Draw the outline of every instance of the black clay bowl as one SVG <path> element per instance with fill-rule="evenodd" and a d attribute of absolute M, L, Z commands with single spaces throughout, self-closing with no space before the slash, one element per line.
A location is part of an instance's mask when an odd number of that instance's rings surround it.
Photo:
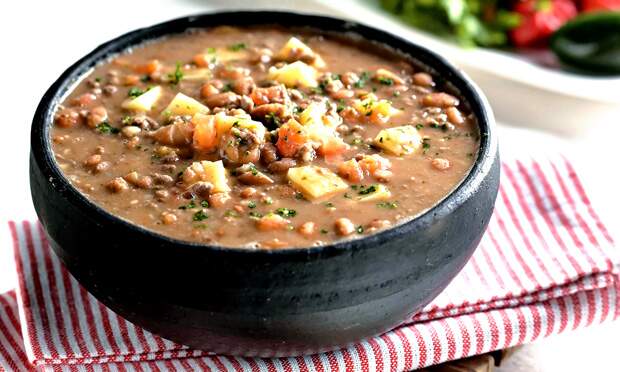
<path fill-rule="evenodd" d="M 389 330 L 419 310 L 443 290 L 465 264 L 478 244 L 491 215 L 498 188 L 499 162 L 492 115 L 486 100 L 468 78 L 441 57 L 408 41 L 379 30 L 333 18 L 278 12 L 232 12 L 185 17 L 131 32 L 102 45 L 70 67 L 48 90 L 37 109 L 32 125 L 30 167 L 31 187 L 34 204 L 54 250 L 77 280 L 103 303 L 128 320 L 168 339 L 197 348 L 228 354 L 269 356 L 302 354 L 335 348 Z M 252 25 L 277 24 L 285 26 L 309 26 L 328 33 L 354 34 L 399 50 L 426 66 L 437 78 L 449 82 L 469 105 L 479 124 L 481 144 L 474 168 L 457 188 L 433 208 L 409 222 L 363 239 L 304 249 L 266 250 L 243 250 L 187 243 L 151 232 L 113 216 L 90 202 L 68 183 L 57 166 L 50 149 L 49 131 L 55 106 L 76 80 L 104 58 L 147 40 L 195 28 L 223 25 Z"/>

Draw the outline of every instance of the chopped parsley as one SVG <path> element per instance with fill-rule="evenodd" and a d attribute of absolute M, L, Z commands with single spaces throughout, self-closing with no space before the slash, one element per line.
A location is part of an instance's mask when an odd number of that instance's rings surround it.
<path fill-rule="evenodd" d="M 431 128 L 440 129 L 444 131 L 447 131 L 448 129 L 447 125 L 445 124 L 440 125 L 436 123 L 432 123 L 429 125 Z"/>
<path fill-rule="evenodd" d="M 267 198 L 263 199 L 263 203 L 269 205 L 273 204 L 273 199 L 270 197 L 265 197 Z"/>
<path fill-rule="evenodd" d="M 295 199 L 300 200 L 304 200 L 305 198 L 302 193 L 298 192 L 296 192 L 295 195 Z"/>
<path fill-rule="evenodd" d="M 134 117 L 127 115 L 123 117 L 122 116 L 121 123 L 124 125 L 130 125 L 132 122 Z"/>
<path fill-rule="evenodd" d="M 111 126 L 107 121 L 103 121 L 95 127 L 96 130 L 103 134 L 116 134 L 120 132 L 118 128 Z"/>
<path fill-rule="evenodd" d="M 234 210 L 226 210 L 224 214 L 225 217 L 235 217 L 233 218 L 239 217 L 239 213 Z"/>
<path fill-rule="evenodd" d="M 195 201 L 193 200 L 192 200 L 186 205 L 179 206 L 179 209 L 184 210 L 188 209 L 192 209 L 196 207 Z"/>
<path fill-rule="evenodd" d="M 343 196 L 343 197 L 348 199 L 352 199 L 352 197 L 349 193 L 345 193 Z"/>
<path fill-rule="evenodd" d="M 248 206 L 248 208 L 252 209 L 256 208 L 257 204 L 256 206 L 256 202 L 252 201 L 250 201 L 247 206 Z"/>
<path fill-rule="evenodd" d="M 422 124 L 416 124 L 415 128 L 419 130 L 423 128 L 425 126 Z"/>
<path fill-rule="evenodd" d="M 364 143 L 363 139 L 359 137 L 356 137 L 351 141 L 351 145 L 358 146 L 363 144 Z M 380 140 L 380 142 L 383 142 L 383 137 L 381 137 Z"/>
<path fill-rule="evenodd" d="M 392 202 L 384 201 L 386 202 L 381 202 L 377 204 L 378 207 L 386 209 L 395 209 L 398 207 L 398 203 L 396 202 Z"/>
<path fill-rule="evenodd" d="M 210 206 L 208 201 L 206 200 L 202 200 L 204 201 L 201 201 L 200 205 L 204 208 L 209 208 L 209 206 Z"/>
<path fill-rule="evenodd" d="M 331 202 L 325 202 L 324 205 L 325 207 L 330 208 L 334 208 L 334 204 Z"/>
<path fill-rule="evenodd" d="M 275 113 L 271 112 L 266 115 L 265 116 L 266 124 L 269 125 L 277 127 L 279 127 L 281 123 L 281 121 L 280 119 Z"/>
<path fill-rule="evenodd" d="M 329 231 L 327 229 L 323 228 L 320 230 L 321 234 L 328 234 Z"/>
<path fill-rule="evenodd" d="M 383 77 L 379 77 L 378 80 L 379 83 L 383 85 L 390 86 L 394 84 L 394 80 L 390 78 Z"/>
<path fill-rule="evenodd" d="M 364 232 L 364 227 L 360 225 L 356 227 L 356 232 L 359 234 L 363 234 Z"/>
<path fill-rule="evenodd" d="M 364 186 L 362 186 L 360 192 L 359 190 L 358 194 L 363 195 L 367 195 L 373 193 L 377 191 L 377 186 L 375 185 L 371 185 L 369 186 L 364 188 Z"/>
<path fill-rule="evenodd" d="M 424 150 L 428 150 L 431 147 L 430 142 L 430 138 L 424 138 L 423 141 L 422 146 Z"/>
<path fill-rule="evenodd" d="M 175 70 L 173 73 L 169 73 L 167 76 L 171 84 L 176 85 L 181 81 L 184 75 L 182 71 L 182 67 L 180 62 L 177 62 L 176 65 Z"/>
<path fill-rule="evenodd" d="M 205 211 L 202 210 L 195 212 L 192 218 L 192 220 L 196 222 L 201 221 L 202 221 L 208 218 L 208 216 Z"/>
<path fill-rule="evenodd" d="M 230 51 L 237 52 L 241 50 L 243 50 L 247 48 L 247 44 L 240 42 L 241 43 L 236 43 L 229 46 L 228 48 Z"/>
<path fill-rule="evenodd" d="M 137 87 L 131 87 L 128 91 L 128 96 L 134 98 L 144 94 L 145 91 Z"/>
<path fill-rule="evenodd" d="M 296 210 L 285 208 L 279 208 L 275 210 L 275 213 L 283 217 L 295 217 L 297 213 Z"/>
<path fill-rule="evenodd" d="M 337 108 L 336 109 L 338 113 L 342 111 L 346 108 L 344 99 L 339 99 L 337 104 Z"/>
<path fill-rule="evenodd" d="M 253 219 L 258 219 L 264 216 L 263 215 L 263 214 L 259 212 L 255 211 L 250 211 L 249 213 L 249 217 Z"/>
<path fill-rule="evenodd" d="M 358 81 L 353 84 L 354 87 L 357 88 L 363 88 L 366 84 L 369 79 L 370 79 L 370 74 L 367 72 L 365 71 L 361 73 Z"/>

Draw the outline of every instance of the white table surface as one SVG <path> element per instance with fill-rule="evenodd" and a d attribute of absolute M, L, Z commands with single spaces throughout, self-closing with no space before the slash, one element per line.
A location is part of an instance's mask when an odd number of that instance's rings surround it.
<path fill-rule="evenodd" d="M 236 0 L 221 0 L 211 1 L 189 0 L 168 1 L 164 0 L 134 1 L 111 0 L 95 2 L 61 0 L 51 1 L 20 0 L 0 2 L 0 45 L 2 52 L 0 58 L 0 127 L 4 132 L 3 143 L 0 147 L 0 168 L 3 174 L 0 188 L 0 293 L 13 288 L 15 283 L 11 246 L 5 222 L 9 220 L 34 219 L 35 213 L 31 203 L 28 180 L 28 158 L 30 122 L 39 99 L 49 86 L 66 67 L 101 43 L 129 30 L 179 16 L 223 7 L 242 7 L 291 8 L 300 11 L 333 13 L 310 0 L 273 2 L 257 0 L 250 3 Z M 620 221 L 620 144 L 620 120 L 606 123 L 590 123 L 584 117 L 583 124 L 594 129 L 571 136 L 528 130 L 508 125 L 510 118 L 500 118 L 500 140 L 503 151 L 562 151 L 572 156 L 594 203 L 613 235 L 618 236 Z M 620 364 L 616 353 L 620 331 L 620 321 L 547 339 L 525 347 L 501 367 L 499 371 L 553 371 L 620 370 Z M 553 113 L 541 112 L 541 121 Z"/>

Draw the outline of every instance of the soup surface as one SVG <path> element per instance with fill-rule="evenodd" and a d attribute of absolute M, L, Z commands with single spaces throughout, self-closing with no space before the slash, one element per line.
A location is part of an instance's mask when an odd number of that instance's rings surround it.
<path fill-rule="evenodd" d="M 51 136 L 57 163 L 72 184 L 91 200 L 112 214 L 160 233 L 183 240 L 236 247 L 277 248 L 320 245 L 371 234 L 413 217 L 439 202 L 466 176 L 475 159 L 480 142 L 476 121 L 464 104 L 434 77 L 399 54 L 359 40 L 337 38 L 306 30 L 221 27 L 207 30 L 197 30 L 144 44 L 99 65 L 74 88 L 57 110 Z"/>

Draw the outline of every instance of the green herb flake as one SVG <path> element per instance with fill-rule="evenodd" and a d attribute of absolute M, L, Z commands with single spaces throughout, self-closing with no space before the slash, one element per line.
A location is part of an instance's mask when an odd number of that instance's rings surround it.
<path fill-rule="evenodd" d="M 269 205 L 273 204 L 273 199 L 270 197 L 265 197 L 267 198 L 263 199 L 263 203 Z"/>
<path fill-rule="evenodd" d="M 364 227 L 361 225 L 360 225 L 356 227 L 356 232 L 359 234 L 363 234 L 364 232 Z"/>
<path fill-rule="evenodd" d="M 131 87 L 128 91 L 128 96 L 134 98 L 139 96 L 143 94 L 144 92 L 145 91 L 137 87 Z"/>
<path fill-rule="evenodd" d="M 383 85 L 390 86 L 394 84 L 394 80 L 392 78 L 380 77 L 379 76 L 378 81 L 379 83 Z"/>
<path fill-rule="evenodd" d="M 334 204 L 331 202 L 325 202 L 324 205 L 327 208 L 334 208 Z"/>
<path fill-rule="evenodd" d="M 96 130 L 102 134 L 116 134 L 120 132 L 118 128 L 111 126 L 107 121 L 103 121 L 95 127 Z"/>
<path fill-rule="evenodd" d="M 358 193 L 360 195 L 367 195 L 373 193 L 377 191 L 377 186 L 375 185 L 371 185 L 363 189 L 363 185 L 362 188 Z"/>
<path fill-rule="evenodd" d="M 188 209 L 192 209 L 196 207 L 195 201 L 193 200 L 191 200 L 188 204 L 180 206 L 179 209 L 184 210 Z"/>
<path fill-rule="evenodd" d="M 422 129 L 424 126 L 423 124 L 416 124 L 415 128 L 418 130 Z"/>
<path fill-rule="evenodd" d="M 323 228 L 320 230 L 321 234 L 328 234 L 329 231 L 327 229 Z"/>
<path fill-rule="evenodd" d="M 430 144 L 430 139 L 428 138 L 424 138 L 423 141 L 422 146 L 424 150 L 426 150 L 430 149 L 431 145 Z"/>
<path fill-rule="evenodd" d="M 302 193 L 298 192 L 296 192 L 295 195 L 295 199 L 300 200 L 304 200 L 305 198 Z"/>
<path fill-rule="evenodd" d="M 250 211 L 249 213 L 249 217 L 252 219 L 258 219 L 264 216 L 263 215 L 263 214 L 259 212 L 255 211 Z"/>
<path fill-rule="evenodd" d="M 231 217 L 235 218 L 239 217 L 239 213 L 234 210 L 226 210 L 224 214 L 225 217 Z"/>
<path fill-rule="evenodd" d="M 247 206 L 248 206 L 248 208 L 252 209 L 256 208 L 257 205 L 256 202 L 252 201 L 250 201 Z"/>
<path fill-rule="evenodd" d="M 353 84 L 354 87 L 357 88 L 363 88 L 368 80 L 370 79 L 370 74 L 367 72 L 365 71 L 361 73 L 358 81 Z"/>
<path fill-rule="evenodd" d="M 377 204 L 378 207 L 386 209 L 395 209 L 398 207 L 398 203 L 396 202 L 389 202 L 385 201 L 387 202 L 381 202 Z"/>
<path fill-rule="evenodd" d="M 206 200 L 202 200 L 204 201 L 201 201 L 200 205 L 204 208 L 209 208 L 210 206 L 208 201 Z"/>
<path fill-rule="evenodd" d="M 346 108 L 345 101 L 344 99 L 338 99 L 337 103 L 337 107 L 336 109 L 338 113 L 342 111 Z"/>
<path fill-rule="evenodd" d="M 238 43 L 236 43 L 229 46 L 228 48 L 230 51 L 237 52 L 243 50 L 247 48 L 247 44 L 242 42 Z"/>
<path fill-rule="evenodd" d="M 292 209 L 284 208 L 279 208 L 274 211 L 274 212 L 279 215 L 286 218 L 289 217 L 294 217 L 297 215 L 297 211 Z"/>
<path fill-rule="evenodd" d="M 173 73 L 169 73 L 167 76 L 171 84 L 176 85 L 181 81 L 184 75 L 182 71 L 182 67 L 180 62 L 177 62 L 176 65 L 175 70 Z"/>
<path fill-rule="evenodd" d="M 202 210 L 195 212 L 192 218 L 193 221 L 197 222 L 202 221 L 208 218 L 208 217 L 207 213 L 203 210 Z"/>

